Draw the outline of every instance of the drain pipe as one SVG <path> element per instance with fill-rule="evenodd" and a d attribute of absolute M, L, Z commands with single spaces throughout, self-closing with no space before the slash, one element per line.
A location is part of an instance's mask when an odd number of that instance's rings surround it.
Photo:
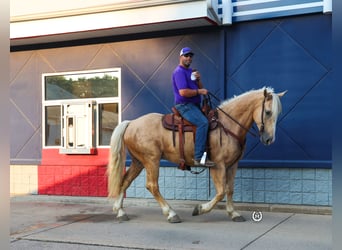
<path fill-rule="evenodd" d="M 232 1 L 230 0 L 223 0 L 222 3 L 222 24 L 225 25 L 231 25 L 232 23 L 232 16 L 233 12 Z"/>
<path fill-rule="evenodd" d="M 328 14 L 332 13 L 332 0 L 323 0 L 323 12 L 324 14 Z"/>

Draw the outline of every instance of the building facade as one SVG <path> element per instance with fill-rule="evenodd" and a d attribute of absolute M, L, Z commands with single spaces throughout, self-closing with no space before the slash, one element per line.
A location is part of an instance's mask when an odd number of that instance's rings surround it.
<path fill-rule="evenodd" d="M 94 5 L 86 1 L 81 6 L 46 6 L 38 11 L 23 8 L 11 14 L 11 70 L 10 74 L 11 126 L 11 193 L 89 196 L 107 196 L 106 167 L 109 149 L 109 138 L 116 124 L 127 119 L 131 120 L 150 112 L 169 113 L 173 104 L 171 73 L 178 63 L 179 50 L 185 46 L 190 46 L 195 52 L 193 67 L 200 70 L 205 87 L 224 100 L 249 90 L 271 85 L 277 92 L 289 90 L 282 100 L 284 110 L 279 118 L 275 143 L 269 147 L 263 146 L 256 137 L 248 136 L 247 147 L 236 177 L 234 200 L 238 202 L 272 203 L 306 205 L 332 205 L 331 148 L 331 91 L 332 87 L 331 14 L 328 1 L 261 1 L 253 4 L 249 1 L 122 1 L 114 5 L 105 0 Z M 172 163 L 162 161 L 159 181 L 160 189 L 166 199 L 208 200 L 214 196 L 215 190 L 207 170 L 199 175 L 181 171 Z M 145 187 L 145 175 L 143 171 L 127 191 L 127 197 L 153 198 Z"/>

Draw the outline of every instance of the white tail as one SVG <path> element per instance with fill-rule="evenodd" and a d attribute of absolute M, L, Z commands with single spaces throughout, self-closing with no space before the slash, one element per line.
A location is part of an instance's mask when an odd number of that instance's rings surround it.
<path fill-rule="evenodd" d="M 125 165 L 125 161 L 126 157 L 125 152 L 125 147 L 124 143 L 123 136 L 128 125 L 129 125 L 130 121 L 124 121 L 118 125 L 113 132 L 111 137 L 110 148 L 109 159 L 107 167 L 108 183 L 108 197 L 116 197 L 120 194 L 122 179 L 124 172 L 123 172 Z"/>

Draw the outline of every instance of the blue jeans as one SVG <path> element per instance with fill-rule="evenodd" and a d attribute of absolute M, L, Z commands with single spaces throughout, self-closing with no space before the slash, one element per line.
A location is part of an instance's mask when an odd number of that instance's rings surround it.
<path fill-rule="evenodd" d="M 207 137 L 209 125 L 209 123 L 207 119 L 200 109 L 200 107 L 195 104 L 191 103 L 186 103 L 188 104 L 176 104 L 175 107 L 182 116 L 184 118 L 196 126 L 195 146 L 194 159 L 200 159 L 202 156 L 206 148 Z"/>

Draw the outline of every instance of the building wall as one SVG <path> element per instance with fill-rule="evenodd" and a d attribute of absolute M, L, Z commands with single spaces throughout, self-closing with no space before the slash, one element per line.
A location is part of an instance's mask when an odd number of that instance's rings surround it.
<path fill-rule="evenodd" d="M 13 194 L 38 194 L 38 166 L 36 165 L 11 165 L 10 168 L 10 193 Z"/>
<path fill-rule="evenodd" d="M 180 49 L 185 46 L 191 46 L 196 53 L 193 66 L 202 72 L 203 81 L 208 89 L 223 99 L 239 94 L 248 90 L 268 86 L 274 87 L 276 91 L 289 90 L 288 94 L 283 98 L 283 112 L 278 124 L 277 139 L 274 145 L 267 147 L 262 146 L 257 138 L 248 137 L 246 153 L 236 179 L 236 191 L 234 197 L 236 201 L 322 205 L 331 205 L 331 160 L 330 137 L 317 132 L 331 125 L 329 109 L 329 93 L 331 89 L 331 34 L 330 16 L 311 15 L 242 23 L 225 27 L 182 32 L 168 36 L 163 33 L 154 34 L 147 38 L 137 35 L 123 41 L 116 41 L 115 37 L 106 39 L 106 43 L 102 43 L 100 38 L 96 44 L 78 45 L 66 47 L 44 48 L 37 46 L 35 49 L 11 52 L 11 163 L 18 165 L 36 165 L 38 178 L 38 194 L 52 194 L 106 196 L 106 179 L 104 171 L 107 157 L 104 152 L 96 156 L 96 165 L 85 161 L 80 164 L 71 158 L 66 161 L 56 154 L 51 154 L 42 149 L 41 128 L 41 73 L 48 73 L 117 67 L 121 67 L 122 75 L 122 120 L 135 118 L 150 112 L 168 113 L 173 104 L 171 84 L 171 72 L 177 64 Z M 163 194 L 169 199 L 191 199 L 206 200 L 212 197 L 215 192 L 207 171 L 197 177 L 181 171 L 167 162 L 162 162 L 160 184 Z M 127 197 L 151 197 L 144 185 L 144 174 L 141 174 L 128 190 Z M 90 189 L 97 177 L 97 190 Z M 66 173 L 72 174 L 66 178 Z"/>
<path fill-rule="evenodd" d="M 235 180 L 234 196 L 233 197 L 234 201 L 239 202 L 292 204 L 297 205 L 332 205 L 332 181 L 331 170 L 327 169 L 306 169 L 276 168 L 272 169 L 266 168 L 239 168 Z M 35 194 L 58 195 L 81 196 L 106 196 L 107 181 L 105 175 L 105 166 L 43 166 L 31 165 L 12 165 L 10 173 L 10 194 Z M 160 190 L 162 194 L 166 199 L 175 200 L 210 200 L 215 194 L 215 189 L 207 170 L 199 175 L 194 175 L 187 172 L 183 172 L 173 167 L 161 167 L 159 182 Z M 146 174 L 144 170 L 132 184 L 128 189 L 126 194 L 128 198 L 154 198 L 145 187 Z"/>
<path fill-rule="evenodd" d="M 290 168 L 259 168 L 242 168 L 238 169 L 235 180 L 233 200 L 236 202 L 242 202 L 276 204 L 311 205 L 332 206 L 332 178 L 330 169 Z M 209 172 L 205 171 L 198 175 L 194 175 L 188 172 L 183 172 L 173 167 L 162 167 L 160 172 L 159 185 L 161 193 L 166 199 L 185 200 L 208 200 L 213 198 L 215 194 L 215 190 L 214 185 L 210 178 Z M 127 190 L 127 197 L 136 198 L 154 198 L 145 187 L 146 176 L 144 170 L 136 179 Z"/>

